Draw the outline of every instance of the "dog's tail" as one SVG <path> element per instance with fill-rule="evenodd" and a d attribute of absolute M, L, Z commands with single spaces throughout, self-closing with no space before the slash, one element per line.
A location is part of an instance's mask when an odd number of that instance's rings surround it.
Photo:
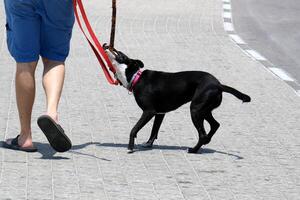
<path fill-rule="evenodd" d="M 244 94 L 237 90 L 231 87 L 225 85 L 221 85 L 221 89 L 224 93 L 225 92 L 229 93 L 233 95 L 244 102 L 249 102 L 251 101 L 251 97 L 245 94 Z"/>

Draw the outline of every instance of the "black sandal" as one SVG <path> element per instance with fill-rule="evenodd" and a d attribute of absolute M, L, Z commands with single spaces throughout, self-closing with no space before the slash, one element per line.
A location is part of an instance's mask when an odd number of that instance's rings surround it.
<path fill-rule="evenodd" d="M 4 141 L 2 146 L 5 148 L 15 150 L 27 152 L 36 152 L 37 150 L 37 148 L 35 147 L 21 147 L 18 143 L 18 139 L 20 135 L 16 136 L 18 137 L 12 139 L 10 143 L 10 144 L 6 142 L 8 141 Z"/>
<path fill-rule="evenodd" d="M 72 148 L 72 144 L 70 140 L 65 134 L 63 128 L 53 120 L 50 116 L 46 115 L 43 115 L 38 118 L 37 123 L 38 125 L 45 135 L 50 144 L 52 148 L 58 152 L 65 152 Z"/>

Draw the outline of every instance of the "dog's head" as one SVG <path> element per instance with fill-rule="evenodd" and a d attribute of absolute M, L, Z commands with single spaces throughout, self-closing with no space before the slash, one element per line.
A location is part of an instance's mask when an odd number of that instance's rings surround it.
<path fill-rule="evenodd" d="M 114 54 L 109 51 L 107 51 L 107 53 L 112 63 L 116 68 L 116 77 L 123 86 L 127 88 L 133 76 L 139 69 L 144 67 L 144 65 L 142 61 L 141 60 L 133 59 L 130 58 L 122 52 L 120 51 L 114 50 Z"/>

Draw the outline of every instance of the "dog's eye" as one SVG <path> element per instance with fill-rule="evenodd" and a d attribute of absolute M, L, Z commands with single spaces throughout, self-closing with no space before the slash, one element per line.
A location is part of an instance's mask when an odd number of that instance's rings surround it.
<path fill-rule="evenodd" d="M 124 62 L 124 60 L 121 56 L 117 55 L 116 57 L 116 61 L 119 63 L 123 64 Z"/>

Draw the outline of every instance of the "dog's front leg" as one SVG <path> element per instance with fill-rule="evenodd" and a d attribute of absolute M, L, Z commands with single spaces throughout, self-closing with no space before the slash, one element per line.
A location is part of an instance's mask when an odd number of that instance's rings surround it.
<path fill-rule="evenodd" d="M 165 114 L 157 114 L 156 113 L 154 122 L 153 127 L 151 133 L 151 135 L 148 141 L 142 144 L 142 147 L 147 148 L 151 148 L 153 145 L 153 143 L 157 137 L 159 130 L 160 127 L 164 118 Z"/>
<path fill-rule="evenodd" d="M 141 117 L 137 123 L 136 124 L 131 131 L 129 140 L 128 149 L 129 150 L 128 153 L 133 153 L 134 143 L 134 139 L 136 138 L 138 131 L 144 127 L 144 125 L 148 123 L 152 118 L 155 114 L 154 112 L 148 111 L 144 111 Z"/>

